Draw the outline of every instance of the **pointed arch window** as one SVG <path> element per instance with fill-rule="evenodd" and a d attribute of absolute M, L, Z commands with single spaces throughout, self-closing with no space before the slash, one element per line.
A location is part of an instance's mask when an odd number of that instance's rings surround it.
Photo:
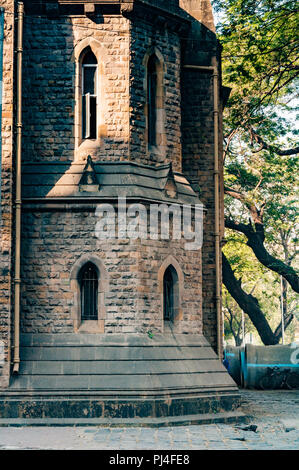
<path fill-rule="evenodd" d="M 81 269 L 79 273 L 80 294 L 81 308 L 81 321 L 92 320 L 98 320 L 98 284 L 99 280 L 98 271 L 96 267 L 92 262 L 87 262 Z"/>
<path fill-rule="evenodd" d="M 176 271 L 171 264 L 165 271 L 163 281 L 163 292 L 164 314 L 164 321 L 168 321 L 173 322 L 174 319 L 178 310 L 179 293 L 178 290 L 178 276 Z"/>
<path fill-rule="evenodd" d="M 98 66 L 97 59 L 89 46 L 85 51 L 82 62 L 82 139 L 97 139 L 97 109 L 98 97 L 97 82 Z"/>
<path fill-rule="evenodd" d="M 154 54 L 149 57 L 147 68 L 147 95 L 148 117 L 148 144 L 151 146 L 157 146 L 157 99 L 158 77 L 157 67 L 158 65 L 158 60 L 155 54 Z"/>

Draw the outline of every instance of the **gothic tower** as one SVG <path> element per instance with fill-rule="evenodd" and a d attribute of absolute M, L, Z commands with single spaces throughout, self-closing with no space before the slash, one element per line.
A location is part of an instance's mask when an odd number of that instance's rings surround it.
<path fill-rule="evenodd" d="M 16 3 L 11 0 L 0 0 L 4 11 L 4 45 L 2 129 L 0 334 L 4 350 L 1 372 L 0 418 L 28 418 L 42 421 L 42 417 L 86 419 L 99 424 L 109 419 L 141 417 L 150 424 L 152 420 L 179 422 L 181 414 L 200 423 L 204 414 L 218 412 L 221 419 L 238 417 L 238 390 L 221 363 L 222 346 L 220 248 L 223 231 L 223 202 L 221 154 L 221 131 L 222 95 L 219 46 L 216 39 L 210 2 L 206 0 L 26 0 Z"/>

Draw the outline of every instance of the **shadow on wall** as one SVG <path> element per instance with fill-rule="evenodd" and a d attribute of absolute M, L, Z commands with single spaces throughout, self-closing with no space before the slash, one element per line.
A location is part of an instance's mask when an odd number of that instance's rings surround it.
<path fill-rule="evenodd" d="M 128 155 L 128 63 L 124 58 L 126 49 L 120 45 L 118 54 L 110 47 L 113 42 L 128 43 L 128 33 L 126 24 L 104 24 L 104 17 L 98 16 L 91 19 L 87 17 L 77 18 L 62 16 L 50 18 L 28 14 L 24 20 L 24 42 L 23 65 L 24 72 L 23 93 L 23 123 L 24 127 L 22 148 L 24 161 L 34 161 L 47 162 L 54 161 L 67 162 L 76 159 L 79 147 L 83 140 L 82 129 L 82 111 L 81 98 L 83 81 L 80 65 L 81 58 L 77 51 L 90 46 L 96 52 L 98 64 L 96 90 L 97 96 L 97 139 L 93 139 L 83 145 L 81 159 L 86 159 L 88 154 L 97 159 L 122 159 Z M 104 73 L 104 60 L 109 68 L 109 74 Z M 116 84 L 110 82 L 114 77 Z M 115 32 L 120 32 L 117 38 Z"/>

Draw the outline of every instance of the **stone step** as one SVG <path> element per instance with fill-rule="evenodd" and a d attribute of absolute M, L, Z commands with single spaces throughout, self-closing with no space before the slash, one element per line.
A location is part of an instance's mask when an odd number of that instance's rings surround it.
<path fill-rule="evenodd" d="M 21 393 L 17 396 L 8 396 L 0 398 L 0 418 L 5 419 L 18 418 L 23 419 L 60 418 L 71 418 L 75 419 L 90 418 L 104 419 L 113 418 L 151 418 L 172 417 L 186 415 L 231 412 L 239 411 L 240 403 L 240 397 L 237 393 L 228 392 L 221 395 L 214 393 L 199 393 L 191 397 L 183 396 L 175 398 L 171 398 L 167 396 L 160 398 L 155 397 L 123 398 L 105 397 L 101 396 L 71 397 L 67 396 L 61 397 L 55 396 L 55 391 L 52 391 L 52 395 L 47 397 L 23 395 Z"/>
<path fill-rule="evenodd" d="M 236 390 L 236 386 L 210 346 L 202 335 L 155 335 L 152 339 L 145 335 L 109 335 L 69 334 L 65 335 L 35 334 L 26 334 L 21 336 L 21 361 L 19 374 L 11 380 L 9 390 L 30 391 L 64 390 L 73 391 L 99 391 L 119 394 L 125 391 L 129 394 L 134 392 L 143 394 L 180 393 L 184 390 L 187 395 L 198 389 Z"/>
<path fill-rule="evenodd" d="M 21 359 L 25 361 L 42 360 L 59 360 L 63 361 L 72 360 L 76 361 L 93 360 L 108 360 L 113 361 L 124 360 L 158 360 L 163 359 L 167 360 L 196 359 L 200 360 L 211 359 L 217 359 L 217 356 L 211 352 L 211 348 L 207 346 L 186 346 L 178 348 L 177 346 L 164 346 L 152 345 L 152 347 L 146 346 L 115 346 L 81 345 L 79 344 L 75 346 L 73 345 L 56 346 L 58 345 L 22 346 L 20 350 Z"/>
<path fill-rule="evenodd" d="M 79 346 L 101 346 L 148 347 L 158 346 L 169 347 L 178 347 L 182 348 L 187 347 L 211 347 L 203 335 L 179 334 L 154 334 L 151 338 L 146 334 L 93 334 L 75 333 L 59 334 L 23 333 L 20 337 L 21 345 L 26 346 Z"/>
<path fill-rule="evenodd" d="M 160 375 L 170 373 L 181 374 L 219 372 L 219 361 L 215 359 L 202 360 L 181 358 L 176 360 L 136 360 L 132 361 L 117 360 L 89 360 L 91 361 L 82 360 L 72 361 L 68 360 L 62 361 L 60 360 L 46 361 L 39 360 L 33 361 L 26 360 L 21 362 L 19 375 L 113 375 L 151 375 L 156 373 Z"/>
<path fill-rule="evenodd" d="M 126 374 L 86 375 L 21 375 L 12 379 L 10 389 L 27 390 L 70 390 L 74 389 L 79 390 L 108 390 L 112 391 L 125 390 L 137 390 L 145 393 L 150 390 L 157 390 L 186 389 L 194 387 L 210 387 L 222 389 L 226 387 L 233 388 L 229 375 L 220 371 L 197 373 L 183 373 L 179 374 L 175 373 L 167 373 L 163 374 L 155 373 L 150 374 L 145 372 L 142 376 L 128 371 Z"/>
<path fill-rule="evenodd" d="M 0 393 L 0 419 L 18 418 L 22 419 L 61 418 L 83 419 L 134 418 L 156 418 L 228 412 L 233 412 L 238 406 L 240 399 L 237 387 L 212 349 L 202 335 L 155 335 L 153 339 L 145 335 L 84 335 L 49 335 L 23 335 L 21 339 L 21 356 L 20 373 L 12 378 L 9 388 Z"/>
<path fill-rule="evenodd" d="M 227 423 L 236 423 L 240 424 L 249 422 L 250 418 L 240 411 L 223 412 L 216 415 L 213 413 L 197 414 L 181 416 L 154 418 L 81 418 L 33 418 L 29 419 L 19 418 L 0 418 L 0 427 L 47 426 L 60 426 L 64 427 L 73 426 L 80 426 L 125 427 L 155 427 L 178 426 L 183 426 L 204 424 Z"/>

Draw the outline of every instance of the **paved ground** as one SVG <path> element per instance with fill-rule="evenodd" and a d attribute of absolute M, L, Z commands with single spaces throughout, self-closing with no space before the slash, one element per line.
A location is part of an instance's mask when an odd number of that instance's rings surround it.
<path fill-rule="evenodd" d="M 69 449 L 86 450 L 91 449 L 120 450 L 186 450 L 200 449 L 221 450 L 299 450 L 299 391 L 241 391 L 244 402 L 243 410 L 254 417 L 249 424 L 257 427 L 256 431 L 241 429 L 249 425 L 230 425 L 218 424 L 182 427 L 171 427 L 155 429 L 147 428 L 59 427 L 22 427 L 0 428 L 0 449 Z"/>

